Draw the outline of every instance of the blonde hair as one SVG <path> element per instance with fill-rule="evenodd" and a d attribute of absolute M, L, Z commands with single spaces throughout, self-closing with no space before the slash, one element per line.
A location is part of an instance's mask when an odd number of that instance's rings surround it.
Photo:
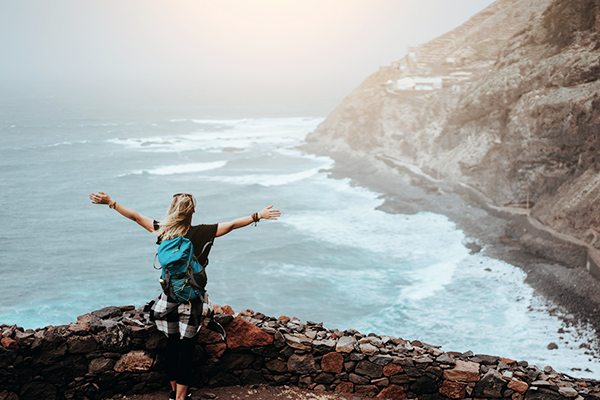
<path fill-rule="evenodd" d="M 179 193 L 174 195 L 168 210 L 164 218 L 159 223 L 159 227 L 153 234 L 157 236 L 162 240 L 168 240 L 178 236 L 184 236 L 191 225 L 193 213 L 195 212 L 196 200 L 192 194 L 184 193 Z"/>

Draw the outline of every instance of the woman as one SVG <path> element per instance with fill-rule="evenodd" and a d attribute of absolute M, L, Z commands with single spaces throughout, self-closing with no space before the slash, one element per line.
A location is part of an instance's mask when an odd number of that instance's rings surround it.
<path fill-rule="evenodd" d="M 158 237 L 157 243 L 180 236 L 187 238 L 192 242 L 195 256 L 202 265 L 208 262 L 208 257 L 214 238 L 222 236 L 236 229 L 244 227 L 263 219 L 275 220 L 282 214 L 277 210 L 272 210 L 272 205 L 250 216 L 242 217 L 228 222 L 209 225 L 204 224 L 192 226 L 192 217 L 195 211 L 196 203 L 194 196 L 187 193 L 175 194 L 165 217 L 159 222 L 138 213 L 116 202 L 103 191 L 89 195 L 93 204 L 105 204 L 141 226 Z M 167 347 L 166 366 L 171 388 L 170 400 L 182 400 L 192 398 L 187 391 L 190 380 L 194 350 L 203 317 L 213 310 L 207 292 L 191 302 L 179 303 L 169 297 L 164 292 L 151 303 L 150 317 L 156 324 L 157 328 L 167 336 Z"/>

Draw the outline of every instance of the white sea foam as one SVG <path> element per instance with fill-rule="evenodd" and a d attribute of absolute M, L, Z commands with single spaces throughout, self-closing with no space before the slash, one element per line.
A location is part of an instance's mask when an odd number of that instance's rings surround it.
<path fill-rule="evenodd" d="M 69 141 L 56 143 L 48 145 L 47 147 L 68 146 L 68 145 L 81 144 L 85 144 L 89 141 L 85 140 L 81 140 L 83 141 Z"/>
<path fill-rule="evenodd" d="M 147 173 L 153 175 L 166 175 L 181 174 L 199 172 L 218 169 L 224 167 L 227 163 L 227 161 L 214 161 L 216 162 L 182 164 L 170 165 L 155 168 L 146 170 L 139 170 L 135 171 L 125 174 L 119 175 L 121 176 L 138 174 Z"/>
<path fill-rule="evenodd" d="M 320 168 L 316 168 L 309 170 L 287 174 L 252 174 L 229 176 L 212 176 L 202 178 L 210 181 L 224 183 L 243 186 L 258 185 L 266 187 L 279 186 L 285 185 L 303 180 L 311 177 L 319 173 Z"/>
<path fill-rule="evenodd" d="M 207 128 L 200 132 L 193 132 L 186 134 L 137 138 L 111 138 L 108 142 L 147 152 L 178 152 L 204 150 L 218 151 L 226 147 L 243 148 L 268 145 L 278 147 L 296 144 L 300 141 L 321 122 L 323 118 L 266 118 L 264 119 L 240 119 L 234 120 L 194 119 L 190 121 L 200 124 L 212 125 L 214 129 Z"/>

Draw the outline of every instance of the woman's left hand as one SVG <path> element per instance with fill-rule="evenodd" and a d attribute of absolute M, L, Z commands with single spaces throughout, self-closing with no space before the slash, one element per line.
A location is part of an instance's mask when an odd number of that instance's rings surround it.
<path fill-rule="evenodd" d="M 258 214 L 259 219 L 264 219 L 277 220 L 277 218 L 281 216 L 281 212 L 278 210 L 272 210 L 273 205 L 265 208 L 261 211 Z"/>

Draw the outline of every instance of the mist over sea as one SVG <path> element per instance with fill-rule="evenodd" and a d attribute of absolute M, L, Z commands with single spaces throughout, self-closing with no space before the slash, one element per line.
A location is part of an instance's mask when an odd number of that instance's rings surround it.
<path fill-rule="evenodd" d="M 248 215 L 272 204 L 284 213 L 279 221 L 263 221 L 217 239 L 210 257 L 208 290 L 214 303 L 231 305 L 236 312 L 248 308 L 276 317 L 282 315 L 319 322 L 330 328 L 355 329 L 441 345 L 443 350 L 491 354 L 548 366 L 573 376 L 600 377 L 600 363 L 579 346 L 592 340 L 595 334 L 586 327 L 565 326 L 523 281 L 526 275 L 517 267 L 467 250 L 465 235 L 445 216 L 424 212 L 413 215 L 391 215 L 375 209 L 382 201 L 378 194 L 326 176 L 334 161 L 296 150 L 323 117 L 237 117 L 235 112 L 178 112 L 96 113 L 68 110 L 50 103 L 13 105 L 0 108 L 0 203 L 3 223 L 0 235 L 0 280 L 3 284 L 0 306 L 0 323 L 32 328 L 75 322 L 77 316 L 110 305 L 141 305 L 159 295 L 158 272 L 152 268 L 156 246 L 153 236 L 106 206 L 91 205 L 87 195 L 92 191 L 106 191 L 117 201 L 155 220 L 163 216 L 174 192 L 193 192 L 198 202 L 194 223 L 217 223 Z M 547 350 L 550 341 L 558 344 L 558 350 Z"/>

